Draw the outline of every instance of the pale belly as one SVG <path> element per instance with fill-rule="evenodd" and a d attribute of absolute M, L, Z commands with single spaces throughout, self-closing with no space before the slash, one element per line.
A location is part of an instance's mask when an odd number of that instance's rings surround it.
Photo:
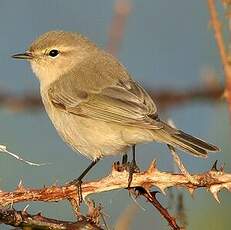
<path fill-rule="evenodd" d="M 151 131 L 143 129 L 125 126 L 119 124 L 106 122 L 89 118 L 83 117 L 69 113 L 63 110 L 63 111 L 55 107 L 50 103 L 43 99 L 43 101 L 47 112 L 53 124 L 64 141 L 74 149 L 78 151 L 82 154 L 89 158 L 94 159 L 105 156 L 114 155 L 118 154 L 123 153 L 130 147 L 135 144 L 150 141 L 154 140 L 153 139 Z"/>

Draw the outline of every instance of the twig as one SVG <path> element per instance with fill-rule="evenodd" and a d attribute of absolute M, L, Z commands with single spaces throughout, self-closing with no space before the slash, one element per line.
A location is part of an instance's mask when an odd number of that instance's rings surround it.
<path fill-rule="evenodd" d="M 150 196 L 150 190 L 154 185 L 164 192 L 166 188 L 175 187 L 183 187 L 192 193 L 195 189 L 203 187 L 210 191 L 216 200 L 219 202 L 218 196 L 218 192 L 224 188 L 231 192 L 231 174 L 223 172 L 223 169 L 218 170 L 214 165 L 210 171 L 204 173 L 191 175 L 192 179 L 198 182 L 197 184 L 193 183 L 184 173 L 178 173 L 162 172 L 157 169 L 155 160 L 146 171 L 134 174 L 131 186 L 134 187 L 142 187 L 146 192 Z M 16 190 L 11 192 L 6 192 L 0 191 L 0 206 L 2 208 L 15 203 L 22 202 L 36 201 L 51 202 L 69 199 L 75 210 L 79 199 L 75 185 L 63 186 L 54 186 L 38 189 L 26 188 L 20 183 Z M 123 188 L 127 188 L 128 175 L 128 171 L 117 171 L 119 165 L 115 164 L 112 169 L 112 171 L 108 176 L 96 181 L 82 183 L 82 189 L 83 196 L 86 201 L 86 196 L 94 193 L 98 193 Z M 93 211 L 90 212 L 93 217 L 98 221 L 99 211 Z M 169 222 L 169 216 L 165 218 Z M 173 218 L 171 221 L 174 224 Z M 150 200 L 154 198 L 149 197 Z M 0 217 L 0 222 L 2 221 Z"/>
<path fill-rule="evenodd" d="M 173 159 L 176 164 L 181 172 L 182 173 L 185 175 L 192 184 L 197 184 L 198 182 L 194 180 L 194 179 L 190 174 L 183 164 L 179 156 L 177 155 L 176 150 L 174 147 L 168 144 L 167 145 L 173 157 Z M 168 124 L 174 128 L 176 128 L 173 121 L 169 119 Z"/>
<path fill-rule="evenodd" d="M 215 85 L 208 85 L 202 87 L 198 86 L 193 88 L 173 90 L 170 86 L 169 88 L 156 89 L 151 89 L 147 88 L 147 90 L 150 95 L 154 100 L 160 110 L 167 109 L 178 106 L 183 106 L 193 102 L 196 103 L 219 103 L 223 101 L 221 100 L 224 90 L 222 86 L 214 84 Z"/>
<path fill-rule="evenodd" d="M 18 160 L 23 162 L 32 166 L 41 166 L 49 164 L 50 163 L 42 163 L 38 164 L 40 163 L 35 163 L 24 159 L 17 154 L 11 152 L 6 149 L 8 148 L 4 145 L 1 145 L 0 143 L 0 153 L 3 152 L 1 153 L 5 153 L 17 159 Z"/>
<path fill-rule="evenodd" d="M 219 52 L 222 64 L 223 64 L 224 71 L 226 83 L 225 89 L 225 96 L 227 100 L 228 104 L 229 112 L 231 116 L 231 65 L 229 61 L 228 55 L 225 46 L 224 39 L 222 35 L 222 31 L 221 24 L 218 17 L 218 13 L 217 13 L 215 0 L 208 0 L 208 6 L 211 19 L 211 24 L 214 31 L 214 35 L 215 39 Z"/>
<path fill-rule="evenodd" d="M 148 191 L 151 187 L 156 186 L 162 191 L 170 187 L 184 187 L 191 191 L 201 187 L 204 187 L 210 191 L 216 199 L 218 202 L 219 200 L 217 194 L 223 187 L 231 191 L 231 174 L 221 171 L 217 171 L 213 169 L 205 173 L 190 175 L 199 183 L 197 184 L 191 183 L 185 175 L 181 173 L 160 172 L 157 168 L 154 160 L 147 171 L 134 174 L 131 186 L 134 187 L 142 187 Z M 4 207 L 15 203 L 27 201 L 42 201 L 46 202 L 48 201 L 52 202 L 67 199 L 73 199 L 78 200 L 76 189 L 75 185 L 65 186 L 52 186 L 39 189 L 26 188 L 21 184 L 15 191 L 9 192 L 0 191 L 0 206 Z M 112 172 L 107 176 L 97 181 L 87 182 L 83 183 L 82 188 L 83 198 L 91 194 L 114 190 L 123 188 L 127 188 L 128 173 L 127 171 L 117 172 L 113 166 Z"/>
<path fill-rule="evenodd" d="M 141 194 L 145 197 L 146 197 L 149 202 L 157 209 L 160 213 L 168 222 L 170 227 L 174 230 L 184 230 L 178 226 L 176 222 L 176 219 L 170 215 L 167 209 L 162 206 L 160 202 L 156 199 L 156 196 L 157 192 L 153 192 L 149 193 L 145 191 L 142 193 Z"/>
<path fill-rule="evenodd" d="M 167 145 L 171 153 L 176 164 L 180 170 L 182 174 L 184 174 L 192 184 L 198 184 L 198 181 L 197 181 L 192 177 L 183 164 L 176 152 L 175 148 L 173 146 L 169 145 Z"/>
<path fill-rule="evenodd" d="M 188 103 L 197 102 L 201 103 L 204 102 L 208 102 L 212 103 L 217 102 L 222 102 L 221 97 L 223 95 L 224 87 L 219 85 L 216 84 L 212 85 L 208 85 L 201 87 L 201 86 L 193 88 L 187 89 L 180 89 L 176 90 L 167 88 L 157 89 L 153 89 L 147 88 L 147 90 L 151 96 L 157 104 L 159 109 L 164 109 L 169 108 L 173 106 L 182 106 Z M 40 97 L 37 96 L 30 93 L 21 96 L 17 95 L 7 92 L 3 92 L 2 93 L 0 89 L 0 106 L 4 107 L 12 111 L 21 111 L 27 109 L 33 110 L 42 108 L 42 103 Z"/>
<path fill-rule="evenodd" d="M 109 52 L 115 56 L 116 56 L 117 53 L 119 49 L 120 44 L 124 34 L 125 25 L 128 17 L 131 11 L 131 2 L 128 0 L 116 0 L 115 6 L 114 9 L 114 15 L 112 21 L 112 23 L 109 30 L 108 39 L 108 43 L 107 48 L 108 52 Z"/>
<path fill-rule="evenodd" d="M 2 223 L 16 227 L 32 227 L 30 228 L 36 227 L 36 229 L 45 230 L 49 229 L 72 230 L 81 230 L 85 229 L 94 230 L 101 230 L 103 229 L 99 227 L 93 222 L 89 219 L 85 218 L 76 222 L 62 221 L 44 217 L 39 213 L 35 215 L 31 215 L 26 212 L 27 211 L 6 210 L 0 209 L 0 224 Z"/>

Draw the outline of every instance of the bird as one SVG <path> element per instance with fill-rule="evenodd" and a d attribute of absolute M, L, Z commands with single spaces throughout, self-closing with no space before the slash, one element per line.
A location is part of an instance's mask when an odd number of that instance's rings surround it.
<path fill-rule="evenodd" d="M 18 59 L 24 59 L 30 62 L 33 71 L 40 83 L 40 94 L 47 113 L 54 126 L 61 137 L 74 151 L 77 151 L 92 161 L 88 167 L 75 182 L 79 183 L 90 169 L 103 157 L 121 154 L 138 144 L 150 142 L 158 142 L 170 145 L 198 157 L 206 157 L 209 152 L 215 152 L 220 151 L 218 147 L 200 139 L 190 135 L 179 129 L 173 127 L 159 118 L 156 105 L 152 99 L 142 86 L 132 78 L 128 71 L 117 59 L 84 36 L 77 32 L 55 31 L 49 31 L 39 36 L 29 47 L 25 52 L 13 55 L 12 57 Z"/>

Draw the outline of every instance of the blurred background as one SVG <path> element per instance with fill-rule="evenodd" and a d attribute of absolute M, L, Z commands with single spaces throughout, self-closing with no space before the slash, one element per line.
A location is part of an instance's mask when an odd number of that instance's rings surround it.
<path fill-rule="evenodd" d="M 49 30 L 56 30 L 77 31 L 85 35 L 100 46 L 113 52 L 128 69 L 135 79 L 144 86 L 155 91 L 163 89 L 168 91 L 175 90 L 182 90 L 200 87 L 212 81 L 223 83 L 223 72 L 215 42 L 213 33 L 209 26 L 209 15 L 206 1 L 160 0 L 133 1 L 99 0 L 77 0 L 35 1 L 23 0 L 19 1 L 7 0 L 0 0 L 0 92 L 19 96 L 29 94 L 38 95 L 39 89 L 38 83 L 27 62 L 11 60 L 11 55 L 25 50 L 36 37 Z M 5 191 L 14 190 L 21 178 L 25 186 L 32 187 L 40 187 L 56 183 L 62 184 L 78 176 L 89 163 L 89 160 L 74 152 L 62 142 L 42 108 L 33 109 L 4 106 L 1 102 L 0 113 L 0 144 L 6 145 L 8 149 L 33 162 L 50 162 L 50 165 L 38 167 L 27 165 L 4 154 L 0 154 L 0 189 Z M 166 107 L 159 110 L 163 119 L 171 118 L 177 127 L 220 146 L 222 150 L 219 154 L 211 154 L 207 160 L 194 158 L 186 154 L 180 154 L 185 165 L 191 172 L 200 172 L 209 170 L 217 158 L 220 165 L 225 163 L 225 171 L 231 171 L 231 162 L 229 145 L 230 141 L 230 130 L 226 106 L 223 102 L 209 103 L 196 101 L 179 106 Z M 225 191 L 220 192 L 221 205 L 217 203 L 208 191 L 203 189 L 195 191 L 193 199 L 187 191 L 174 189 L 168 191 L 166 196 L 159 194 L 158 198 L 162 204 L 170 208 L 170 212 L 176 216 L 180 216 L 183 222 L 187 222 L 187 229 L 191 230 L 196 229 L 230 229 L 230 215 L 231 195 Z M 94 195 L 90 197 L 103 206 L 109 226 L 114 226 L 121 215 L 132 215 L 130 229 L 169 229 L 166 222 L 153 207 L 142 198 L 138 199 L 139 207 L 128 195 L 127 189 Z M 176 170 L 166 146 L 154 143 L 137 146 L 137 160 L 141 169 L 146 169 L 155 157 L 160 170 L 171 171 Z M 28 211 L 32 213 L 42 212 L 47 217 L 69 220 L 75 220 L 69 202 L 47 203 L 30 203 Z M 121 157 L 111 157 L 103 160 L 89 173 L 86 179 L 91 180 L 99 178 L 110 172 L 112 163 Z M 117 19 L 122 34 L 113 35 L 113 30 Z M 178 208 L 178 201 L 183 195 L 183 210 Z M 15 205 L 15 209 L 22 209 L 26 204 Z M 10 229 L 12 228 L 0 225 L 0 229 Z M 118 4 L 122 4 L 125 8 L 118 8 Z M 122 21 L 117 18 L 118 14 L 122 17 Z"/>

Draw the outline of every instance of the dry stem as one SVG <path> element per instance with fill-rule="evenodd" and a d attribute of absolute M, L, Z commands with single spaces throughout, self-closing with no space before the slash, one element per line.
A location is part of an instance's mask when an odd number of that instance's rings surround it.
<path fill-rule="evenodd" d="M 225 188 L 229 191 L 231 191 L 231 174 L 223 172 L 223 169 L 217 171 L 216 164 L 207 172 L 199 174 L 190 175 L 183 173 L 172 173 L 159 171 L 156 166 L 156 162 L 154 160 L 146 171 L 134 174 L 131 186 L 134 187 L 141 187 L 145 190 L 142 194 L 156 207 L 161 214 L 168 222 L 172 229 L 181 229 L 176 223 L 175 218 L 171 216 L 168 212 L 156 199 L 150 189 L 154 186 L 158 187 L 164 193 L 165 189 L 171 187 L 185 187 L 191 194 L 195 189 L 203 187 L 210 191 L 216 200 L 219 202 L 218 193 L 221 189 Z M 15 191 L 7 192 L 0 191 L 0 206 L 1 208 L 20 202 L 38 201 L 49 202 L 62 200 L 66 199 L 70 201 L 75 211 L 78 212 L 78 195 L 76 191 L 76 187 L 74 185 L 64 186 L 52 186 L 38 189 L 26 188 L 20 183 Z M 123 188 L 127 188 L 128 180 L 128 173 L 126 170 L 118 171 L 118 164 L 114 164 L 111 173 L 107 176 L 97 181 L 87 182 L 83 183 L 82 188 L 83 197 L 84 197 L 86 201 L 86 196 L 94 193 L 98 193 Z M 99 216 L 99 212 L 94 207 L 90 213 L 97 223 Z M 198 183 L 194 183 L 195 180 Z"/>
<path fill-rule="evenodd" d="M 99 227 L 93 222 L 92 222 L 86 218 L 76 222 L 64 221 L 47 218 L 43 216 L 39 213 L 35 215 L 31 215 L 26 212 L 26 211 L 6 210 L 1 210 L 0 208 L 0 225 L 2 221 L 2 223 L 16 227 L 30 227 L 31 229 L 36 226 L 36 229 L 45 230 L 49 229 L 76 230 L 81 230 L 85 229 L 94 230 L 101 230 L 103 229 Z"/>
<path fill-rule="evenodd" d="M 211 20 L 211 24 L 214 31 L 214 35 L 216 42 L 220 55 L 221 60 L 223 65 L 226 83 L 225 89 L 226 88 L 225 94 L 228 104 L 228 106 L 230 114 L 231 114 L 231 66 L 229 61 L 228 54 L 225 47 L 224 39 L 222 35 L 222 29 L 221 24 L 218 17 L 218 13 L 217 13 L 215 0 L 208 0 L 208 6 L 210 14 Z"/>
<path fill-rule="evenodd" d="M 202 87 L 198 87 L 187 89 L 180 89 L 176 90 L 167 88 L 157 89 L 147 89 L 147 90 L 160 109 L 165 109 L 174 106 L 178 106 L 194 102 L 221 102 L 220 98 L 223 95 L 224 87 L 216 84 L 212 85 L 207 85 Z M 42 103 L 39 97 L 35 95 L 30 93 L 20 96 L 7 92 L 0 92 L 0 106 L 11 110 L 12 111 L 19 111 L 27 109 L 37 109 L 42 107 Z"/>
<path fill-rule="evenodd" d="M 170 187 L 182 187 L 186 188 L 191 192 L 198 188 L 204 187 L 208 189 L 219 202 L 217 194 L 223 187 L 231 191 L 231 174 L 221 171 L 217 171 L 213 169 L 205 173 L 190 175 L 198 183 L 196 184 L 192 183 L 188 178 L 188 177 L 181 173 L 172 173 L 159 171 L 156 166 L 156 162 L 154 161 L 147 171 L 134 174 L 133 180 L 131 186 L 134 187 L 142 187 L 148 191 L 154 186 L 158 187 L 162 191 Z M 76 191 L 76 187 L 72 185 L 68 186 L 53 186 L 37 189 L 25 188 L 21 183 L 16 190 L 11 192 L 0 192 L 0 206 L 5 207 L 12 204 L 25 201 L 57 201 L 67 199 L 73 199 L 78 200 Z M 83 197 L 86 198 L 89 194 L 104 192 L 127 187 L 128 175 L 127 171 L 117 172 L 113 166 L 112 172 L 107 176 L 97 181 L 87 182 L 83 183 L 82 187 Z"/>
<path fill-rule="evenodd" d="M 176 222 L 176 219 L 170 215 L 167 209 L 162 206 L 160 202 L 156 199 L 156 196 L 157 192 L 153 192 L 149 193 L 144 191 L 143 196 L 147 198 L 147 199 L 160 213 L 168 222 L 170 227 L 174 230 L 183 230 L 183 228 L 180 228 Z"/>
<path fill-rule="evenodd" d="M 112 22 L 109 29 L 108 39 L 108 43 L 107 48 L 108 52 L 109 52 L 115 56 L 116 56 L 123 37 L 124 35 L 125 25 L 128 17 L 131 11 L 132 6 L 130 1 L 128 0 L 117 0 L 114 7 L 114 13 Z"/>

